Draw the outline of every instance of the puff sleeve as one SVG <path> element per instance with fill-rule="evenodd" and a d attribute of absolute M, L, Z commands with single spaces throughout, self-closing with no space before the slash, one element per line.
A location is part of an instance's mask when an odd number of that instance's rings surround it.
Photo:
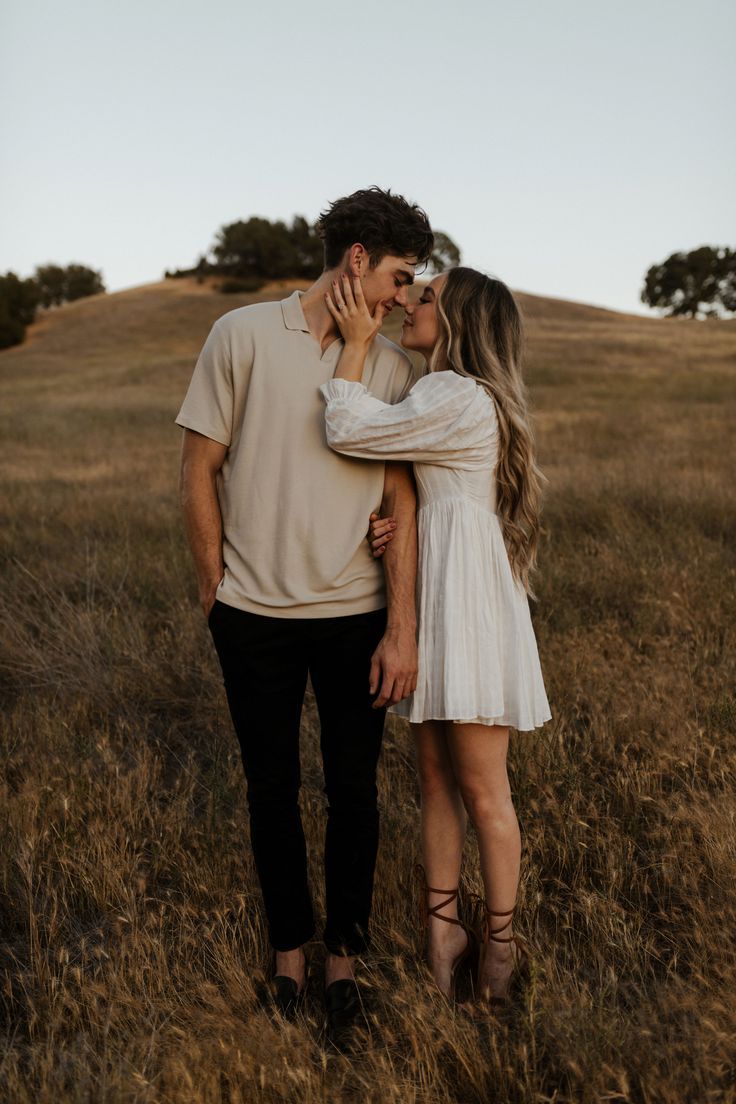
<path fill-rule="evenodd" d="M 427 374 L 417 382 L 403 401 L 392 405 L 383 403 L 368 392 L 363 384 L 334 378 L 320 387 L 327 404 L 325 415 L 327 442 L 338 453 L 361 458 L 419 461 L 463 469 L 473 469 L 487 465 L 496 428 L 495 407 L 489 393 L 472 379 L 451 371 Z"/>

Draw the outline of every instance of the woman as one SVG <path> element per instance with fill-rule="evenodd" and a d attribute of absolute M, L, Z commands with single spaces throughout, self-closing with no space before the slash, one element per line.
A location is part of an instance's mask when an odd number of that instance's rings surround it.
<path fill-rule="evenodd" d="M 429 967 L 442 993 L 452 995 L 456 971 L 473 949 L 471 933 L 458 921 L 457 896 L 468 815 L 476 830 L 485 895 L 486 917 L 477 991 L 486 1000 L 503 1001 L 523 954 L 512 928 L 519 878 L 521 839 L 505 767 L 510 727 L 530 731 L 550 718 L 528 606 L 529 576 L 534 567 L 538 540 L 541 475 L 537 468 L 520 366 L 522 327 L 516 303 L 504 284 L 468 268 L 456 268 L 430 281 L 417 305 L 407 307 L 401 344 L 424 355 L 428 369 L 403 402 L 390 406 L 371 396 L 360 382 L 366 352 L 383 319 L 381 304 L 371 316 L 365 305 L 359 280 L 335 282 L 326 303 L 346 342 L 333 380 L 323 385 L 328 443 L 337 451 L 350 456 L 413 461 L 418 490 L 418 561 L 417 584 L 419 674 L 415 692 L 391 710 L 411 722 L 416 741 L 422 812 L 422 844 L 427 885 Z M 376 531 L 391 539 L 386 524 Z"/>

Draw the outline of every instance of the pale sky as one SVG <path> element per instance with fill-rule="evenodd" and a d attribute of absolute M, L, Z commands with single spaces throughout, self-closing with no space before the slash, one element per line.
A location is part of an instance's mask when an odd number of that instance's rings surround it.
<path fill-rule="evenodd" d="M 629 310 L 642 310 L 638 295 L 647 266 L 674 251 L 709 244 L 736 246 L 736 136 L 733 118 L 733 60 L 736 43 L 736 4 L 731 0 L 619 0 L 617 4 L 582 0 L 517 2 L 425 0 L 414 5 L 386 3 L 203 0 L 64 0 L 4 0 L 0 9 L 0 97 L 4 107 L 0 148 L 0 270 L 31 276 L 36 263 L 80 261 L 101 269 L 110 291 L 160 279 L 165 268 L 192 266 L 223 224 L 253 215 L 289 219 L 298 212 L 313 221 L 327 201 L 372 183 L 391 188 L 422 204 L 435 227 L 449 233 L 463 251 L 463 262 L 498 276 L 517 289 Z"/>

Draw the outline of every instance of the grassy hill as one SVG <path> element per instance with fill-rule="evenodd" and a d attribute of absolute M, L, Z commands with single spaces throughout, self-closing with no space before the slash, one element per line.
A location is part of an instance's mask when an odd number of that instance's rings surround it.
<path fill-rule="evenodd" d="M 734 1100 L 734 992 L 736 703 L 736 484 L 733 477 L 736 324 L 653 320 L 522 294 L 529 338 L 528 373 L 548 491 L 535 621 L 554 719 L 542 732 L 512 738 L 512 781 L 524 842 L 520 929 L 535 950 L 532 982 L 515 1013 L 500 1024 L 470 1022 L 433 997 L 419 961 L 421 930 L 410 871 L 418 852 L 418 819 L 410 740 L 403 723 L 390 721 L 382 765 L 383 832 L 375 904 L 376 947 L 362 974 L 370 982 L 377 1019 L 374 1042 L 353 1061 L 325 1057 L 319 1044 L 319 972 L 307 1023 L 284 1031 L 259 1010 L 257 987 L 266 958 L 263 927 L 247 840 L 244 783 L 212 649 L 199 611 L 176 498 L 179 432 L 172 423 L 201 344 L 216 316 L 255 297 L 224 297 L 182 280 L 77 302 L 49 314 L 30 331 L 28 343 L 0 354 L 2 633 L 0 640 L 2 720 L 0 955 L 5 1032 L 0 1053 L 0 1078 L 13 1102 L 230 1101 L 539 1102 Z M 315 713 L 310 697 L 304 717 L 304 810 L 318 910 L 322 905 L 319 854 L 324 823 Z M 474 840 L 468 840 L 466 890 L 480 891 Z M 283 298 L 284 286 L 265 289 L 259 298 Z"/>

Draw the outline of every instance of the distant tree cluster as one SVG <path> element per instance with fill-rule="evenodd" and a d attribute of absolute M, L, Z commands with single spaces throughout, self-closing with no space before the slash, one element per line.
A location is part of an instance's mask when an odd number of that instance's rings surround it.
<path fill-rule="evenodd" d="M 640 299 L 647 305 L 664 310 L 668 316 L 719 316 L 736 313 L 736 251 L 727 247 L 702 246 L 689 252 L 677 252 L 670 255 L 664 262 L 651 266 L 646 275 Z"/>
<path fill-rule="evenodd" d="M 301 277 L 307 279 L 315 278 L 322 270 L 322 243 L 315 230 L 302 216 L 296 216 L 290 226 L 280 220 L 273 223 L 266 219 L 254 217 L 224 226 L 219 230 L 212 250 L 218 271 L 229 276 L 239 278 L 256 277 L 263 280 Z"/>
<path fill-rule="evenodd" d="M 64 267 L 54 264 L 48 264 L 37 267 L 33 278 L 23 279 L 11 271 L 0 277 L 0 349 L 21 343 L 25 339 L 26 328 L 35 321 L 38 305 L 47 308 L 106 291 L 100 272 L 81 264 L 74 263 Z"/>
<path fill-rule="evenodd" d="M 21 279 L 14 272 L 9 272 L 4 276 L 0 276 L 0 349 L 21 343 L 24 339 L 27 326 L 34 321 L 40 297 L 38 286 L 34 279 Z"/>
<path fill-rule="evenodd" d="M 64 267 L 54 264 L 49 264 L 37 267 L 35 273 L 35 280 L 39 287 L 41 305 L 46 308 L 104 292 L 105 288 L 101 273 L 81 264 L 74 263 Z"/>
<path fill-rule="evenodd" d="M 273 222 L 259 216 L 237 221 L 220 228 L 209 254 L 201 256 L 195 268 L 166 271 L 166 278 L 194 276 L 202 281 L 207 275 L 217 275 L 225 277 L 219 289 L 224 292 L 256 291 L 269 280 L 294 278 L 315 279 L 323 270 L 323 245 L 315 227 L 302 216 L 295 216 L 290 224 L 280 220 Z M 459 264 L 461 251 L 445 233 L 435 231 L 435 248 L 428 266 L 432 273 Z"/>

